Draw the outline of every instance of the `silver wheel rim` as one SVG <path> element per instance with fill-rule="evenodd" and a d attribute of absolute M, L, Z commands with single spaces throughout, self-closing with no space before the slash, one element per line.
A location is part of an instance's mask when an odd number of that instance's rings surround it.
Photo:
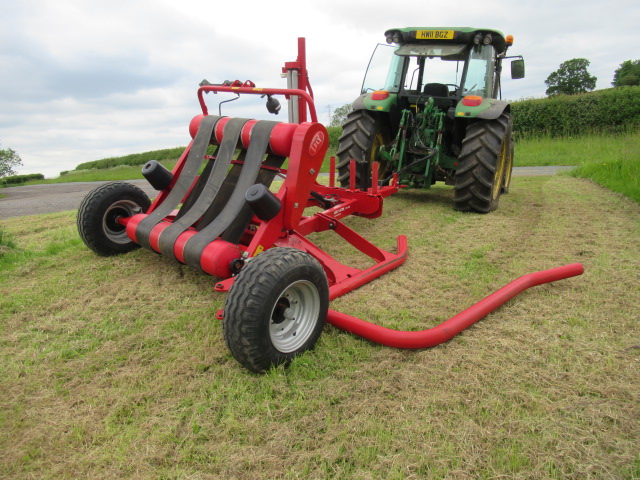
<path fill-rule="evenodd" d="M 110 241 L 119 244 L 126 244 L 131 242 L 126 233 L 126 228 L 118 222 L 122 218 L 130 217 L 142 211 L 141 206 L 130 200 L 121 200 L 109 206 L 104 215 L 102 221 L 103 231 Z"/>
<path fill-rule="evenodd" d="M 301 280 L 291 284 L 280 294 L 276 303 L 271 312 L 269 328 L 270 339 L 274 347 L 282 353 L 291 353 L 302 347 L 313 334 L 320 312 L 320 295 L 314 284 L 306 280 Z"/>

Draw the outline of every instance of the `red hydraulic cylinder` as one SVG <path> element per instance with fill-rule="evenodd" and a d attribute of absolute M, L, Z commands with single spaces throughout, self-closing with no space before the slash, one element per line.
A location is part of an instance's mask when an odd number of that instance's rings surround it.
<path fill-rule="evenodd" d="M 582 264 L 576 263 L 546 270 L 527 274 L 515 280 L 463 311 L 433 328 L 420 331 L 401 331 L 386 328 L 330 309 L 327 316 L 327 322 L 334 326 L 377 343 L 387 346 L 405 349 L 416 349 L 432 347 L 447 341 L 520 293 L 531 287 L 580 275 L 585 271 Z"/>

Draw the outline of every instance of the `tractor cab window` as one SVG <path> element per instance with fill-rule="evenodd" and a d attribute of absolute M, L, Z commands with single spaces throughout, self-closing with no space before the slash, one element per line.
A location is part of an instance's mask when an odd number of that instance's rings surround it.
<path fill-rule="evenodd" d="M 384 44 L 378 44 L 370 60 L 362 87 L 361 93 L 365 93 L 380 90 L 386 90 L 392 92 L 398 92 L 400 88 L 402 69 L 402 58 L 394 54 L 397 47 Z"/>
<path fill-rule="evenodd" d="M 470 53 L 466 75 L 464 83 L 464 95 L 476 95 L 484 97 L 491 97 L 493 88 L 493 80 L 495 56 L 493 45 L 478 45 L 472 49 Z"/>
<path fill-rule="evenodd" d="M 406 91 L 411 92 L 424 93 L 426 88 L 433 95 L 446 97 L 454 93 L 460 80 L 466 55 L 466 45 L 420 44 L 407 44 L 401 46 L 396 53 L 398 55 L 411 57 L 404 81 L 403 86 Z"/>

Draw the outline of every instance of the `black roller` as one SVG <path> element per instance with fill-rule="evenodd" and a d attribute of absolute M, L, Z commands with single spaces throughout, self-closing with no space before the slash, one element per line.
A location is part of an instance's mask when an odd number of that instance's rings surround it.
<path fill-rule="evenodd" d="M 275 217 L 281 209 L 281 202 L 264 184 L 255 184 L 248 189 L 245 195 L 245 198 L 256 215 L 262 220 L 269 220 Z"/>
<path fill-rule="evenodd" d="M 168 187 L 173 179 L 173 174 L 156 160 L 152 160 L 143 165 L 142 172 L 143 175 L 155 190 L 159 191 L 168 188 Z"/>

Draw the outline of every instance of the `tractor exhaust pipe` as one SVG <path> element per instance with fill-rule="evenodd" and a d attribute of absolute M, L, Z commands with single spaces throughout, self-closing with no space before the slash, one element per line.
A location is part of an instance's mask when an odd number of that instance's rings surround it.
<path fill-rule="evenodd" d="M 576 263 L 546 270 L 527 274 L 515 280 L 463 311 L 433 328 L 421 331 L 402 331 L 390 329 L 332 310 L 328 311 L 327 322 L 334 326 L 377 343 L 387 346 L 405 349 L 418 349 L 432 347 L 445 342 L 475 323 L 526 289 L 543 284 L 580 275 L 585 271 L 582 264 Z"/>

